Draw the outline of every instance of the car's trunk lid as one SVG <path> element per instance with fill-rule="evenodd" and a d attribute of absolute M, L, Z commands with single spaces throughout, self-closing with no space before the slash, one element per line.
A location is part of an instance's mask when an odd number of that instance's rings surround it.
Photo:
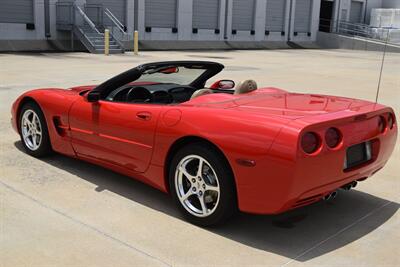
<path fill-rule="evenodd" d="M 238 98 L 234 100 L 235 104 L 228 108 L 231 108 L 242 111 L 260 113 L 268 115 L 275 115 L 279 116 L 290 117 L 294 119 L 299 118 L 309 117 L 345 111 L 355 111 L 365 106 L 371 105 L 372 103 L 368 101 L 354 99 L 341 97 L 322 95 L 290 93 L 278 93 L 274 94 L 262 93 L 258 93 L 244 97 Z"/>

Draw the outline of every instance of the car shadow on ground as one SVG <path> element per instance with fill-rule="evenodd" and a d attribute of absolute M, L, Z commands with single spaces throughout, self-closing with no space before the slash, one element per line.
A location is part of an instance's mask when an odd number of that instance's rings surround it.
<path fill-rule="evenodd" d="M 339 191 L 337 198 L 330 202 L 320 202 L 307 207 L 300 208 L 280 215 L 267 216 L 244 214 L 239 214 L 222 226 L 207 229 L 214 233 L 251 247 L 280 255 L 303 262 L 340 248 L 370 233 L 383 224 L 394 215 L 399 208 L 399 204 L 356 190 L 350 191 Z M 177 218 L 183 219 L 175 207 L 173 201 L 168 195 L 138 181 L 103 168 L 82 161 L 57 154 L 40 160 L 79 177 L 97 186 L 96 191 L 108 190 L 128 199 Z M 19 150 L 23 151 L 22 145 L 20 141 L 14 144 Z"/>

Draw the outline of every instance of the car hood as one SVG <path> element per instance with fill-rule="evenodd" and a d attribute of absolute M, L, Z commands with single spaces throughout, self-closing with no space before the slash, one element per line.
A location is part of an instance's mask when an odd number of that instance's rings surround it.
<path fill-rule="evenodd" d="M 324 95 L 308 94 L 291 93 L 275 88 L 269 88 L 264 90 L 260 89 L 255 92 L 244 95 L 237 96 L 224 94 L 226 96 L 218 96 L 220 101 L 212 102 L 204 101 L 201 105 L 232 109 L 244 112 L 257 113 L 269 115 L 274 115 L 294 118 L 299 118 L 309 116 L 320 115 L 348 110 L 353 111 L 357 110 L 362 107 L 373 104 L 372 102 L 349 98 Z M 207 98 L 211 99 L 213 96 L 206 95 L 203 99 Z"/>

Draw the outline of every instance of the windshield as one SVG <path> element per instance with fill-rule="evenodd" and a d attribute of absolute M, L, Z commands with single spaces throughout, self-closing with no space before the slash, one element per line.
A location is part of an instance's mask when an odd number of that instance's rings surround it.
<path fill-rule="evenodd" d="M 190 67 L 190 68 L 183 66 L 176 66 L 172 65 L 170 66 L 165 66 L 160 68 L 148 69 L 142 73 L 141 77 L 134 82 L 144 82 L 167 83 L 171 83 L 185 85 L 189 85 L 207 70 L 205 68 L 195 67 Z"/>

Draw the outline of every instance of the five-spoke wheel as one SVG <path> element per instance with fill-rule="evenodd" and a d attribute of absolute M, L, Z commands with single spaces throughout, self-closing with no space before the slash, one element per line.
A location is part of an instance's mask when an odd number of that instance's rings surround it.
<path fill-rule="evenodd" d="M 38 115 L 33 110 L 29 109 L 26 109 L 22 116 L 21 125 L 21 132 L 24 144 L 31 150 L 34 151 L 38 149 L 41 143 L 42 138 L 42 128 Z"/>
<path fill-rule="evenodd" d="M 177 193 L 181 203 L 186 210 L 194 216 L 203 217 L 207 216 L 213 213 L 218 205 L 220 189 L 217 175 L 209 163 L 203 157 L 196 155 L 188 155 L 180 161 L 176 170 L 175 177 L 176 182 L 175 184 Z"/>
<path fill-rule="evenodd" d="M 35 102 L 29 102 L 23 105 L 19 113 L 19 130 L 21 138 L 22 143 L 27 153 L 33 156 L 37 157 L 41 157 L 46 155 L 51 152 L 51 148 L 47 125 L 45 118 L 41 109 Z"/>
<path fill-rule="evenodd" d="M 178 205 L 185 216 L 193 223 L 203 226 L 214 225 L 222 222 L 228 218 L 236 209 L 236 201 L 233 181 L 232 172 L 227 161 L 217 149 L 208 144 L 197 143 L 186 146 L 180 149 L 175 155 L 171 163 L 169 175 L 171 192 Z"/>

